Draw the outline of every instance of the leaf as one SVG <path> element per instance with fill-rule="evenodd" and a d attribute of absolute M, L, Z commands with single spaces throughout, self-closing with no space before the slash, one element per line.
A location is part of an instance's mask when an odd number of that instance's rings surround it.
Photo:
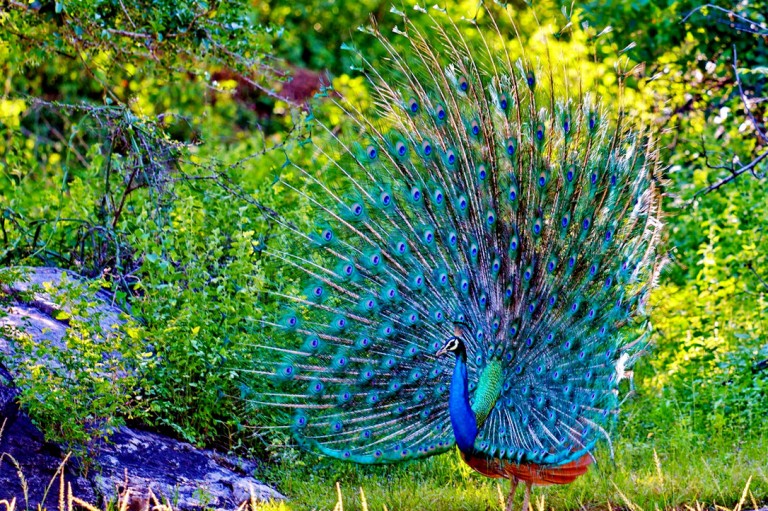
<path fill-rule="evenodd" d="M 55 315 L 55 319 L 59 320 L 60 321 L 65 321 L 71 319 L 71 315 L 65 311 L 63 310 L 58 310 Z"/>

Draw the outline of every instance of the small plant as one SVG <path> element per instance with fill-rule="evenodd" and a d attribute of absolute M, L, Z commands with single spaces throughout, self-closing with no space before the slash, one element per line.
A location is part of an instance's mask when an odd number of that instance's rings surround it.
<path fill-rule="evenodd" d="M 67 322 L 68 328 L 60 342 L 42 342 L 23 332 L 16 332 L 11 338 L 14 355 L 6 363 L 12 368 L 16 377 L 16 384 L 21 390 L 19 400 L 37 426 L 43 431 L 47 440 L 67 445 L 81 458 L 85 471 L 89 466 L 91 457 L 115 429 L 123 424 L 125 418 L 139 417 L 146 413 L 140 398 L 145 380 L 141 376 L 151 370 L 154 364 L 153 355 L 135 333 L 140 332 L 131 320 L 122 325 L 108 325 L 105 330 L 101 323 L 102 315 L 94 311 L 98 303 L 88 299 L 104 282 L 91 282 L 87 287 L 63 278 L 61 287 L 54 288 L 48 284 L 44 291 L 57 300 L 56 320 Z"/>

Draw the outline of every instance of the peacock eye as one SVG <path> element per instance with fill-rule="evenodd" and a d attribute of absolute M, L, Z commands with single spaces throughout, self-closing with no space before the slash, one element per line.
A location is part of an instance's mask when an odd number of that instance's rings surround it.
<path fill-rule="evenodd" d="M 387 193 L 382 193 L 381 197 L 381 201 L 384 206 L 389 205 L 391 201 L 391 196 Z"/>
<path fill-rule="evenodd" d="M 425 156 L 427 156 L 431 155 L 432 151 L 432 147 L 429 141 L 425 141 L 423 142 L 422 143 L 422 151 Z"/>
<path fill-rule="evenodd" d="M 455 154 L 454 154 L 453 150 L 448 150 L 447 155 L 447 161 L 449 165 L 454 165 L 456 160 Z"/>
<path fill-rule="evenodd" d="M 478 135 L 480 131 L 480 127 L 478 122 L 475 120 L 473 120 L 470 126 L 471 132 L 474 136 Z"/>
<path fill-rule="evenodd" d="M 508 101 L 506 97 L 507 96 L 502 96 L 500 100 L 500 106 L 502 110 L 507 110 L 508 106 Z"/>
<path fill-rule="evenodd" d="M 458 83 L 459 87 L 462 92 L 466 92 L 469 88 L 469 84 L 466 78 L 462 76 L 458 78 Z"/>
<path fill-rule="evenodd" d="M 367 155 L 370 160 L 374 160 L 377 158 L 378 154 L 377 150 L 374 146 L 370 145 L 369 145 L 366 150 Z"/>
<path fill-rule="evenodd" d="M 536 85 L 535 84 L 536 80 L 535 75 L 532 71 L 528 71 L 526 75 L 526 81 L 529 87 L 532 88 Z"/>
<path fill-rule="evenodd" d="M 414 201 L 419 201 L 421 198 L 421 193 L 419 189 L 414 187 L 414 188 L 411 189 L 411 196 Z"/>
<path fill-rule="evenodd" d="M 408 102 L 408 108 L 411 113 L 415 113 L 418 112 L 419 108 L 419 104 L 415 98 L 411 98 Z"/>
<path fill-rule="evenodd" d="M 506 151 L 509 157 L 514 156 L 516 148 L 515 145 L 514 140 L 510 139 L 507 142 L 506 147 Z"/>
<path fill-rule="evenodd" d="M 446 112 L 443 106 L 442 105 L 438 105 L 436 109 L 437 118 L 440 120 L 444 120 L 446 116 Z"/>
<path fill-rule="evenodd" d="M 397 142 L 396 147 L 395 146 L 397 153 L 401 156 L 405 156 L 407 149 L 406 145 L 403 142 L 399 141 L 401 142 Z"/>

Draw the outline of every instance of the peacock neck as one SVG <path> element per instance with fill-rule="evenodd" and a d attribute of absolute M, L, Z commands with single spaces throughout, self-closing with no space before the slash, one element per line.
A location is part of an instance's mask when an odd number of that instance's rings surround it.
<path fill-rule="evenodd" d="M 449 407 L 450 416 L 454 434 L 457 445 L 462 452 L 470 453 L 473 449 L 474 442 L 478 433 L 478 429 L 475 415 L 471 407 L 469 395 L 466 353 L 462 350 L 457 355 L 450 388 Z"/>

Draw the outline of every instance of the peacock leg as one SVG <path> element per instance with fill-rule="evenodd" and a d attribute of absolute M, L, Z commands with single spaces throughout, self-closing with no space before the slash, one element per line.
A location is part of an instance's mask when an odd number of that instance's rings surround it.
<path fill-rule="evenodd" d="M 526 481 L 525 484 L 525 490 L 523 504 L 522 511 L 529 511 L 530 507 L 530 499 L 532 483 Z"/>
<path fill-rule="evenodd" d="M 519 481 L 516 477 L 512 476 L 510 479 L 510 492 L 506 504 L 505 511 L 513 511 L 513 502 L 515 494 Z"/>

